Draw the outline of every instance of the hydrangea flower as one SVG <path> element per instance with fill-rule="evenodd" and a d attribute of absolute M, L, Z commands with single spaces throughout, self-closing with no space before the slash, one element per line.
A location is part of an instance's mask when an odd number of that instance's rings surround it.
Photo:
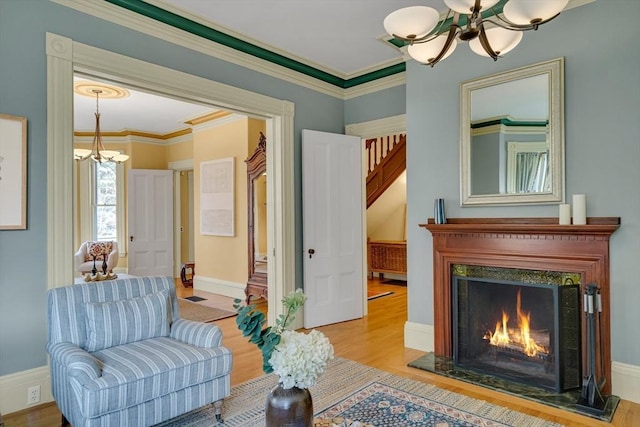
<path fill-rule="evenodd" d="M 315 385 L 319 377 L 325 370 L 328 360 L 334 358 L 334 350 L 327 337 L 319 331 L 313 330 L 307 334 L 284 330 L 281 335 L 281 340 L 272 353 L 269 362 L 275 372 L 279 377 L 283 388 L 288 389 L 295 387 L 304 389 Z"/>

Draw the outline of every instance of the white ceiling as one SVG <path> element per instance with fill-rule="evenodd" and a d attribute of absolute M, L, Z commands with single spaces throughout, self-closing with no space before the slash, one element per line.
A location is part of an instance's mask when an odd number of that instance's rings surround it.
<path fill-rule="evenodd" d="M 127 89 L 130 95 L 126 98 L 112 99 L 99 99 L 100 124 L 101 132 L 138 131 L 163 135 L 187 128 L 185 121 L 216 111 L 210 107 L 168 98 L 132 89 L 103 80 L 87 79 L 76 76 L 73 82 L 84 81 L 106 83 Z M 74 131 L 94 132 L 95 126 L 96 98 L 74 93 Z"/>

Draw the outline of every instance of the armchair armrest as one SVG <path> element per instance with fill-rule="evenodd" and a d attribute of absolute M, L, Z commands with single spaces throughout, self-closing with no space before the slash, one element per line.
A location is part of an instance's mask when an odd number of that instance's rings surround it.
<path fill-rule="evenodd" d="M 100 377 L 102 373 L 101 362 L 88 352 L 74 344 L 67 342 L 62 342 L 49 345 L 47 349 L 52 359 L 66 368 L 69 376 L 75 378 L 81 383 L 85 384 Z"/>
<path fill-rule="evenodd" d="M 74 254 L 74 269 L 77 270 L 81 264 L 85 263 L 86 242 L 81 245 L 81 246 L 79 250 Z"/>
<path fill-rule="evenodd" d="M 197 347 L 210 348 L 215 348 L 221 346 L 222 337 L 222 333 L 219 327 L 213 324 L 192 321 L 184 319 L 178 319 L 172 323 L 171 328 L 170 337 L 180 341 Z"/>

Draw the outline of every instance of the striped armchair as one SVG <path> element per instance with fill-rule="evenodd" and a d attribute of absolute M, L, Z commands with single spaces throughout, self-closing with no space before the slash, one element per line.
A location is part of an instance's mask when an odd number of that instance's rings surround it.
<path fill-rule="evenodd" d="M 48 337 L 47 350 L 51 357 L 51 378 L 53 395 L 63 416 L 63 425 L 69 421 L 74 427 L 89 426 L 150 426 L 213 402 L 217 419 L 221 421 L 222 400 L 230 394 L 231 351 L 221 345 L 222 333 L 216 325 L 180 319 L 173 279 L 169 277 L 140 277 L 75 285 L 52 289 L 48 293 Z"/>

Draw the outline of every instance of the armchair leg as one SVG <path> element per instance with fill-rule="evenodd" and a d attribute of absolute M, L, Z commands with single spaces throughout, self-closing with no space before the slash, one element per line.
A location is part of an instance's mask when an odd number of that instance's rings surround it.
<path fill-rule="evenodd" d="M 71 424 L 69 422 L 64 415 L 61 415 L 61 426 L 67 426 Z"/>
<path fill-rule="evenodd" d="M 213 407 L 214 405 L 214 409 L 215 417 L 217 422 L 221 423 L 223 422 L 222 415 L 222 411 L 223 401 L 222 399 L 212 403 Z"/>

